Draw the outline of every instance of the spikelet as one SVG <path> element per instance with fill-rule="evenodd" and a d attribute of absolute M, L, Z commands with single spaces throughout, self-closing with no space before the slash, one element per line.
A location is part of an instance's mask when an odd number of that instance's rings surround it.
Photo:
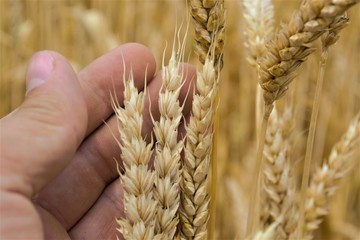
<path fill-rule="evenodd" d="M 321 0 L 317 1 L 308 1 L 300 7 L 300 11 L 294 14 L 288 25 L 283 24 L 281 30 L 267 46 L 267 52 L 262 59 L 259 60 L 260 68 L 260 85 L 264 90 L 265 114 L 270 115 L 273 106 L 273 102 L 285 94 L 289 84 L 295 76 L 295 70 L 300 66 L 302 62 L 306 60 L 306 57 L 315 50 L 307 45 L 315 40 L 328 30 L 330 25 L 337 21 L 338 17 L 342 15 L 348 8 L 360 1 L 358 0 Z"/>
<path fill-rule="evenodd" d="M 183 74 L 179 74 L 179 65 L 183 55 L 184 45 L 178 51 L 172 50 L 172 54 L 168 66 L 165 66 L 163 61 L 162 77 L 163 79 L 161 91 L 159 94 L 159 102 L 160 120 L 154 123 L 154 131 L 156 139 L 156 152 L 154 165 L 156 174 L 155 187 L 155 196 L 159 203 L 157 211 L 156 224 L 156 232 L 162 235 L 166 239 L 173 239 L 179 221 L 178 210 L 180 203 L 180 166 L 181 154 L 184 145 L 183 140 L 178 141 L 178 129 L 182 116 L 182 110 L 183 108 L 178 100 L 182 84 Z"/>
<path fill-rule="evenodd" d="M 244 11 L 243 15 L 245 20 L 245 29 L 244 33 L 246 37 L 245 46 L 248 50 L 248 55 L 247 60 L 251 65 L 255 66 L 257 59 L 262 57 L 266 51 L 265 43 L 271 39 L 273 35 L 274 29 L 273 24 L 274 20 L 274 16 L 273 5 L 271 0 L 243 0 L 243 7 Z"/>
<path fill-rule="evenodd" d="M 185 157 L 183 169 L 182 195 L 181 196 L 182 208 L 180 213 L 181 221 L 181 236 L 186 239 L 207 239 L 207 224 L 209 217 L 209 207 L 208 178 L 210 163 L 212 144 L 213 132 L 212 128 L 213 122 L 214 104 L 217 88 L 217 82 L 213 60 L 207 58 L 202 70 L 197 73 L 197 80 L 196 85 L 197 93 L 193 96 L 192 113 L 189 124 L 186 126 L 187 134 L 185 150 Z"/>
<path fill-rule="evenodd" d="M 148 144 L 141 136 L 141 132 L 143 120 L 142 115 L 144 104 L 144 92 L 139 92 L 135 87 L 132 72 L 127 82 L 124 75 L 124 108 L 120 107 L 119 103 L 112 98 L 112 103 L 117 119 L 118 129 L 122 138 L 118 141 L 121 151 L 121 157 L 123 161 L 125 170 L 123 174 L 120 173 L 120 177 L 124 190 L 124 198 L 125 218 L 116 219 L 119 226 L 118 230 L 121 232 L 125 239 L 157 239 L 160 237 L 155 235 L 155 218 L 157 203 L 154 198 L 153 193 L 153 184 L 155 180 L 155 174 L 150 170 L 148 165 L 152 154 L 152 143 Z"/>

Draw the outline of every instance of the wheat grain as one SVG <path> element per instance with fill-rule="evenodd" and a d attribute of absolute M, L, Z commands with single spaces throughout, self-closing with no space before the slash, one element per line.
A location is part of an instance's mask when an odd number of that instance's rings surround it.
<path fill-rule="evenodd" d="M 180 212 L 181 222 L 181 235 L 187 239 L 207 239 L 207 224 L 209 216 L 209 212 L 208 208 L 210 198 L 207 190 L 208 184 L 208 175 L 210 163 L 213 133 L 212 127 L 213 123 L 214 104 L 217 88 L 217 82 L 213 60 L 207 58 L 202 70 L 197 73 L 197 77 L 196 88 L 198 92 L 193 97 L 192 113 L 189 124 L 186 127 L 187 133 L 185 151 L 185 157 L 183 171 L 182 193 L 181 198 L 183 210 Z"/>
<path fill-rule="evenodd" d="M 121 139 L 118 143 L 121 150 L 121 157 L 124 164 L 125 172 L 119 176 L 124 187 L 124 198 L 125 218 L 117 219 L 119 230 L 126 239 L 155 239 L 159 237 L 155 235 L 155 218 L 157 203 L 153 196 L 153 183 L 155 179 L 154 173 L 150 171 L 148 166 L 152 153 L 152 143 L 147 144 L 141 135 L 142 124 L 143 122 L 142 115 L 144 104 L 144 92 L 139 92 L 135 87 L 132 72 L 127 82 L 124 75 L 124 108 L 120 107 L 119 103 L 112 99 L 113 108 L 117 117 L 118 125 L 118 129 L 121 135 Z"/>

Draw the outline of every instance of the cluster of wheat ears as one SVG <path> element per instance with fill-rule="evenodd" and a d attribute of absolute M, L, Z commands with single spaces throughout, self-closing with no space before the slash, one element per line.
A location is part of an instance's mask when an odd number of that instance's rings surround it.
<path fill-rule="evenodd" d="M 326 64 L 329 49 L 338 40 L 341 30 L 347 25 L 349 20 L 345 11 L 359 1 L 355 0 L 312 0 L 304 1 L 288 23 L 283 23 L 278 31 L 274 31 L 272 0 L 244 0 L 244 17 L 247 23 L 246 34 L 248 53 L 248 60 L 258 73 L 257 130 L 258 141 L 254 183 L 249 209 L 247 235 L 248 239 L 309 239 L 313 237 L 312 231 L 318 227 L 327 211 L 328 198 L 335 192 L 340 179 L 346 174 L 351 164 L 348 157 L 360 142 L 360 115 L 355 116 L 344 136 L 333 148 L 327 160 L 314 172 L 310 172 L 310 166 L 321 91 L 324 78 L 323 70 Z M 212 225 L 209 221 L 214 213 L 210 205 L 216 196 L 210 180 L 215 181 L 214 174 L 216 159 L 213 154 L 216 138 L 216 128 L 214 124 L 217 118 L 216 112 L 220 74 L 223 65 L 222 54 L 225 40 L 226 20 L 226 12 L 223 0 L 190 0 L 188 3 L 195 32 L 195 50 L 203 67 L 198 71 L 195 85 L 196 91 L 187 93 L 192 95 L 191 117 L 186 122 L 186 136 L 179 135 L 179 125 L 184 119 L 182 112 L 183 107 L 178 99 L 186 72 L 180 71 L 180 62 L 184 60 L 184 41 L 175 41 L 170 60 L 167 65 L 162 61 L 162 76 L 163 80 L 158 102 L 160 111 L 160 120 L 153 120 L 154 125 L 152 142 L 148 143 L 141 133 L 143 122 L 142 114 L 144 109 L 145 92 L 140 92 L 135 88 L 131 73 L 128 79 L 124 76 L 124 108 L 113 99 L 113 107 L 118 119 L 118 129 L 122 136 L 118 140 L 124 167 L 119 172 L 124 191 L 125 216 L 117 220 L 119 230 L 125 239 L 202 239 L 213 238 Z M 296 77 L 296 70 L 316 48 L 310 44 L 321 37 L 321 56 L 320 69 L 312 111 L 301 186 L 299 191 L 292 176 L 290 158 L 293 143 L 290 136 L 292 129 L 292 106 L 290 102 L 282 113 L 276 111 L 276 101 L 286 93 L 290 84 Z"/>
<path fill-rule="evenodd" d="M 124 73 L 124 103 L 116 102 L 116 88 L 112 94 L 113 108 L 118 120 L 119 139 L 115 137 L 120 149 L 119 173 L 123 196 L 124 213 L 117 212 L 117 226 L 119 238 L 132 239 L 292 239 L 296 240 L 309 239 L 359 239 L 360 233 L 360 146 L 360 15 L 359 0 L 193 0 L 159 1 L 133 0 L 64 0 L 60 1 L 0 0 L 0 117 L 21 104 L 25 87 L 23 80 L 28 60 L 34 52 L 45 48 L 60 52 L 68 58 L 75 69 L 79 70 L 97 57 L 125 42 L 133 41 L 147 44 L 159 61 L 165 40 L 174 33 L 175 11 L 189 26 L 184 37 L 176 30 L 171 54 L 164 54 L 161 71 L 163 82 L 158 98 L 160 118 L 153 118 L 153 135 L 147 136 L 142 135 L 143 113 L 148 114 L 145 103 L 147 90 L 139 91 L 135 88 L 132 74 Z M 194 90 L 183 89 L 189 82 L 184 83 L 187 73 L 180 64 L 188 59 L 198 61 L 196 78 L 192 82 Z M 183 116 L 184 103 L 178 99 L 181 92 L 187 92 L 186 100 L 192 102 L 191 116 Z M 297 9 L 288 22 L 276 23 L 288 18 L 293 7 Z"/>

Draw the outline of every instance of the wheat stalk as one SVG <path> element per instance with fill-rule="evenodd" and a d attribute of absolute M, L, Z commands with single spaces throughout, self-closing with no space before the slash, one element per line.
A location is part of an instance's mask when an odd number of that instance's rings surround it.
<path fill-rule="evenodd" d="M 126 239 L 155 239 L 159 237 L 155 233 L 155 218 L 157 203 L 153 196 L 153 183 L 155 180 L 155 174 L 150 170 L 148 165 L 152 154 L 152 143 L 148 144 L 141 136 L 142 122 L 143 124 L 142 114 L 144 106 L 144 92 L 139 92 L 135 87 L 132 72 L 127 82 L 124 75 L 124 108 L 122 108 L 118 102 L 112 98 L 112 102 L 113 108 L 117 117 L 118 129 L 121 135 L 120 141 L 118 141 L 121 151 L 121 157 L 123 161 L 125 170 L 123 174 L 120 173 L 120 178 L 124 188 L 124 198 L 125 218 L 117 219 L 119 230 Z"/>
<path fill-rule="evenodd" d="M 329 197 L 335 194 L 337 188 L 341 179 L 343 179 L 346 174 L 349 170 L 352 163 L 351 153 L 360 145 L 360 112 L 353 120 L 349 126 L 347 131 L 339 142 L 334 145 L 327 161 L 322 167 L 317 170 L 314 174 L 307 192 L 307 196 L 305 208 L 305 212 L 304 239 L 312 239 L 312 231 L 318 228 L 319 224 L 322 222 L 322 218 L 328 213 L 327 206 Z M 291 236 L 295 239 L 295 233 Z"/>
<path fill-rule="evenodd" d="M 202 70 L 197 73 L 196 89 L 198 93 L 193 96 L 192 113 L 189 124 L 185 127 L 187 132 L 185 151 L 185 156 L 183 170 L 182 192 L 181 199 L 183 207 L 180 212 L 181 222 L 181 236 L 187 239 L 207 239 L 207 224 L 209 217 L 209 210 L 208 208 L 210 200 L 208 190 L 208 175 L 210 164 L 211 153 L 212 145 L 213 131 L 212 127 L 213 123 L 214 105 L 217 88 L 217 80 L 214 67 L 214 60 L 207 58 Z"/>
<path fill-rule="evenodd" d="M 165 66 L 163 61 L 162 76 L 163 80 L 161 90 L 159 94 L 159 102 L 160 120 L 154 123 L 154 131 L 156 138 L 156 153 L 154 165 L 156 174 L 155 189 L 155 196 L 159 203 L 157 211 L 156 232 L 162 234 L 167 239 L 173 239 L 175 234 L 177 225 L 179 221 L 178 210 L 180 202 L 180 166 L 180 156 L 184 145 L 182 140 L 178 141 L 178 129 L 182 116 L 182 107 L 179 101 L 179 96 L 182 84 L 183 75 L 179 73 L 179 67 L 180 63 L 178 58 L 182 59 L 184 47 L 183 45 L 177 52 L 173 49 L 171 57 L 168 66 Z"/>

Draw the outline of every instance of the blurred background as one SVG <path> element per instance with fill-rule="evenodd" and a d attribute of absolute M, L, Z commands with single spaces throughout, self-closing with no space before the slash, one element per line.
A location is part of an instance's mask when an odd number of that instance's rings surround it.
<path fill-rule="evenodd" d="M 37 51 L 47 49 L 57 51 L 66 57 L 71 63 L 74 69 L 78 71 L 99 56 L 126 42 L 138 42 L 148 46 L 156 57 L 159 68 L 166 43 L 172 44 L 176 23 L 180 23 L 189 19 L 185 0 L 0 0 L 0 117 L 4 116 L 19 105 L 24 98 L 25 88 L 25 73 L 29 58 Z M 244 21 L 242 15 L 242 5 L 240 0 L 225 0 L 227 11 L 227 20 L 226 41 L 224 53 L 224 67 L 221 75 L 219 112 L 220 122 L 218 133 L 218 185 L 216 221 L 216 236 L 220 239 L 242 238 L 246 224 L 248 200 L 251 185 L 255 156 L 255 97 L 257 83 L 255 70 L 246 60 L 247 52 L 244 46 Z M 325 78 L 315 142 L 314 167 L 319 166 L 328 155 L 334 143 L 340 139 L 351 119 L 360 109 L 360 18 L 359 14 L 360 6 L 354 6 L 348 13 L 350 24 L 341 33 L 339 42 L 330 49 Z M 353 157 L 356 163 L 352 172 L 345 180 L 331 204 L 330 213 L 317 233 L 319 239 L 354 239 L 360 231 L 360 150 Z M 320 51 L 316 51 L 301 68 L 298 76 L 290 86 L 290 93 L 280 101 L 279 106 L 290 100 L 293 104 L 294 125 L 292 154 L 291 158 L 294 169 L 298 169 L 305 154 L 304 149 L 319 66 Z M 300 0 L 274 0 L 275 12 L 275 29 L 279 28 L 280 22 L 287 22 L 292 14 L 299 6 Z M 194 52 L 193 28 L 190 23 L 185 59 L 200 67 Z M 319 40 L 315 45 L 320 47 Z M 295 171 L 295 175 L 301 174 Z"/>

